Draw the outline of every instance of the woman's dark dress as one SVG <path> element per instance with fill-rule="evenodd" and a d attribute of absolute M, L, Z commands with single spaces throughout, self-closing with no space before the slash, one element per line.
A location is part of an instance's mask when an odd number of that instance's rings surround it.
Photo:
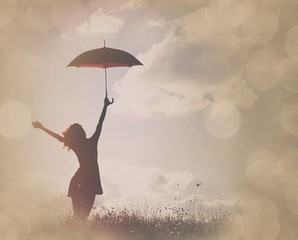
<path fill-rule="evenodd" d="M 97 149 L 98 138 L 95 135 L 90 138 L 85 140 L 76 146 L 72 146 L 72 150 L 76 153 L 80 166 L 72 178 L 69 186 L 68 195 L 70 197 L 77 197 L 89 194 L 95 194 L 93 195 L 99 194 L 99 195 L 103 194 L 100 178 L 99 169 L 97 159 L 98 154 Z"/>

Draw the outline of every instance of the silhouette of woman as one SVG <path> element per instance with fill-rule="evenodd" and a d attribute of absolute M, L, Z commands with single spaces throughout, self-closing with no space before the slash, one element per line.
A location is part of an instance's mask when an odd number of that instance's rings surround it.
<path fill-rule="evenodd" d="M 72 198 L 73 212 L 73 218 L 80 221 L 86 220 L 90 213 L 92 207 L 94 203 L 95 197 L 98 193 L 100 195 L 103 193 L 100 179 L 99 169 L 97 161 L 98 152 L 97 151 L 97 144 L 101 133 L 103 122 L 105 118 L 107 107 L 114 102 L 113 98 L 111 102 L 106 96 L 104 102 L 104 106 L 95 131 L 91 138 L 86 138 L 86 133 L 80 124 L 76 123 L 69 126 L 66 130 L 62 132 L 62 136 L 46 128 L 38 121 L 32 122 L 34 128 L 40 129 L 63 143 L 65 147 L 74 151 L 78 158 L 79 164 L 79 168 L 71 179 L 68 192 L 68 196 Z"/>

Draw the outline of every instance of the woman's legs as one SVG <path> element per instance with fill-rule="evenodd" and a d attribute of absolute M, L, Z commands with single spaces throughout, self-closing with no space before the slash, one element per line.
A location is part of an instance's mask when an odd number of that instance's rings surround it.
<path fill-rule="evenodd" d="M 92 193 L 86 193 L 84 194 L 80 194 L 77 196 L 72 196 L 73 214 L 73 218 L 80 221 L 85 220 L 87 219 L 91 211 L 92 207 L 94 203 L 95 197 L 96 195 Z"/>

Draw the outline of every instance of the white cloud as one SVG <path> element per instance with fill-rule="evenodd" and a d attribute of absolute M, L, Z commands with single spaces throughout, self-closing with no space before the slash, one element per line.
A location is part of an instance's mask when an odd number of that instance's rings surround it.
<path fill-rule="evenodd" d="M 276 21 L 276 14 L 270 4 L 259 7 L 253 1 L 247 0 L 239 2 L 232 0 L 206 2 L 199 4 L 181 14 L 180 17 L 166 23 L 171 26 L 163 40 L 157 43 L 148 51 L 138 56 L 144 66 L 131 69 L 125 77 L 114 86 L 114 90 L 120 94 L 118 112 L 130 111 L 147 118 L 154 113 L 163 113 L 168 115 L 185 114 L 194 111 L 206 109 L 210 103 L 203 97 L 207 94 L 212 94 L 215 101 L 227 101 L 239 108 L 252 108 L 258 100 L 257 90 L 267 91 L 276 85 L 277 81 L 272 70 L 274 63 L 279 60 L 277 56 L 265 55 L 264 59 L 270 59 L 270 64 L 263 64 L 263 68 L 252 74 L 249 70 L 252 64 L 260 65 L 258 62 L 250 58 L 255 50 L 257 44 L 263 43 L 265 39 L 270 39 L 275 36 L 276 22 L 267 21 L 273 17 Z M 271 29 L 270 33 L 263 35 L 258 30 L 258 24 L 250 25 L 254 15 L 260 12 L 268 13 L 265 25 Z M 163 22 L 152 20 L 147 22 L 147 26 L 162 26 Z M 269 49 L 264 49 L 264 53 L 272 51 Z"/>
<path fill-rule="evenodd" d="M 114 189 L 112 190 L 107 189 L 107 191 L 115 191 L 117 188 L 117 191 L 120 196 L 131 197 L 141 196 L 142 197 L 151 197 L 161 199 L 174 194 L 178 191 L 176 187 L 178 183 L 180 189 L 184 189 L 194 182 L 194 177 L 190 173 L 184 172 L 164 172 L 159 168 L 155 167 L 147 168 L 137 165 L 128 163 L 123 161 L 106 161 L 101 166 L 104 171 L 104 175 L 105 181 L 107 181 L 114 185 Z"/>
<path fill-rule="evenodd" d="M 133 164 L 123 161 L 108 160 L 106 161 L 102 161 L 101 167 L 103 175 L 102 177 L 104 184 L 104 198 L 102 204 L 107 207 L 118 207 L 122 208 L 126 207 L 131 208 L 133 205 L 137 207 L 143 207 L 149 203 L 150 207 L 156 205 L 178 206 L 185 207 L 185 209 L 190 208 L 190 204 L 194 208 L 200 206 L 200 208 L 207 210 L 210 209 L 225 209 L 234 207 L 239 199 L 230 199 L 208 198 L 202 194 L 201 186 L 192 174 L 187 172 L 179 171 L 172 172 L 164 171 L 157 167 L 151 167 L 147 168 L 139 165 Z M 189 209 L 189 213 L 194 214 L 194 209 Z"/>
<path fill-rule="evenodd" d="M 150 20 L 145 24 L 149 27 L 164 27 L 165 25 L 165 21 L 162 19 L 158 20 Z"/>
<path fill-rule="evenodd" d="M 138 56 L 139 60 L 145 65 L 141 67 L 135 67 L 128 71 L 127 75 L 114 85 L 114 90 L 120 95 L 118 108 L 114 110 L 119 112 L 130 111 L 147 118 L 154 113 L 163 113 L 168 115 L 183 114 L 207 108 L 211 103 L 204 96 L 212 94 L 214 101 L 227 101 L 240 108 L 250 108 L 254 106 L 258 99 L 254 90 L 247 83 L 247 79 L 243 79 L 246 68 L 248 54 L 253 46 L 251 41 L 239 33 L 239 26 L 244 22 L 244 18 L 235 26 L 223 21 L 218 8 L 219 3 L 215 2 L 202 8 L 195 9 L 181 18 L 171 22 L 172 26 L 163 40 L 153 46 L 149 51 Z M 151 21 L 149 25 L 156 25 L 156 21 Z M 244 7 L 239 4 L 239 8 Z"/>
<path fill-rule="evenodd" d="M 154 112 L 163 112 L 167 114 L 183 114 L 198 109 L 204 108 L 206 103 L 203 99 L 204 93 L 212 88 L 205 83 L 208 74 L 212 75 L 214 81 L 218 81 L 218 77 L 212 69 L 206 69 L 199 75 L 200 68 L 203 69 L 207 65 L 206 61 L 213 61 L 212 56 L 206 60 L 202 57 L 198 59 L 194 59 L 193 55 L 196 55 L 198 50 L 196 46 L 188 46 L 181 40 L 171 35 L 161 42 L 153 46 L 150 51 L 138 57 L 144 65 L 144 67 L 136 67 L 130 70 L 127 75 L 114 85 L 114 90 L 123 97 L 119 100 L 118 111 L 123 111 L 130 110 L 142 116 L 148 117 Z M 223 76 L 225 73 L 221 71 L 222 67 L 218 64 L 218 70 Z"/>
<path fill-rule="evenodd" d="M 214 97 L 217 101 L 224 100 L 228 101 L 239 107 L 248 109 L 249 108 L 253 107 L 258 100 L 258 97 L 253 89 L 249 87 L 246 81 L 240 78 L 242 77 L 236 75 L 228 80 L 219 84 L 216 90 L 215 96 Z"/>
<path fill-rule="evenodd" d="M 145 2 L 144 1 L 136 0 L 129 0 L 128 2 L 127 0 L 122 8 L 123 9 L 136 9 L 141 7 L 145 5 Z"/>
<path fill-rule="evenodd" d="M 82 23 L 82 24 L 77 27 L 76 31 L 78 34 L 87 35 L 94 35 L 102 33 L 103 34 L 114 34 L 119 32 L 122 28 L 124 24 L 123 20 L 111 14 L 108 14 L 103 11 L 103 9 L 98 9 L 98 11 L 94 13 L 89 17 L 88 21 Z"/>

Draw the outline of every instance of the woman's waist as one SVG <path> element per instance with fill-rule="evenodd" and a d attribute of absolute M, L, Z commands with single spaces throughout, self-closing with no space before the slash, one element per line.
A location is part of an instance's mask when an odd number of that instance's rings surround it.
<path fill-rule="evenodd" d="M 87 172 L 92 171 L 90 172 L 94 171 L 98 171 L 99 169 L 98 164 L 96 163 L 89 164 L 91 163 L 87 164 L 80 164 L 79 169 L 78 167 L 78 171 L 89 171 Z"/>

